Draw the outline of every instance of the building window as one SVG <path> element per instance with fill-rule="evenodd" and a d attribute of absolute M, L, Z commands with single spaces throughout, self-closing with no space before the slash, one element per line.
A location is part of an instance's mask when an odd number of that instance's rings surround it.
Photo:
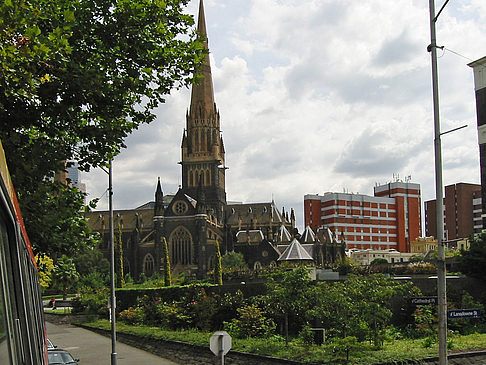
<path fill-rule="evenodd" d="M 170 252 L 171 262 L 174 266 L 178 264 L 187 265 L 192 263 L 192 237 L 189 231 L 184 227 L 180 227 L 173 231 L 170 237 Z"/>
<path fill-rule="evenodd" d="M 143 264 L 143 271 L 145 275 L 149 277 L 153 275 L 154 271 L 154 260 L 153 256 L 149 253 L 144 257 Z"/>

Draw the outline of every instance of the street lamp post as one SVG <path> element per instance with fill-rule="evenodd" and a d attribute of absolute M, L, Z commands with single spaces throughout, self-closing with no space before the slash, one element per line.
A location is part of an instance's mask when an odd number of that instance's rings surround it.
<path fill-rule="evenodd" d="M 112 159 L 110 159 L 109 164 L 109 170 L 108 174 L 109 178 L 109 185 L 108 189 L 109 201 L 109 215 L 110 237 L 110 270 L 111 292 L 111 299 L 110 297 L 111 308 L 110 312 L 111 328 L 112 352 L 111 353 L 111 365 L 117 365 L 116 340 L 116 326 L 115 322 L 116 318 L 116 308 L 115 285 L 115 261 L 114 238 L 114 229 L 113 208 L 113 204 L 112 199 L 113 199 L 112 176 Z"/>
<path fill-rule="evenodd" d="M 437 54 L 436 33 L 435 24 L 439 15 L 449 0 L 446 1 L 436 16 L 434 0 L 429 0 L 431 42 L 427 50 L 431 53 L 432 68 L 433 103 L 434 117 L 434 140 L 435 162 L 435 177 L 436 199 L 436 214 L 438 249 L 437 269 L 438 319 L 439 345 L 439 365 L 447 365 L 447 311 L 446 288 L 446 274 L 445 259 L 444 236 L 443 194 L 442 166 L 440 122 L 439 113 L 438 71 L 437 64 Z"/>

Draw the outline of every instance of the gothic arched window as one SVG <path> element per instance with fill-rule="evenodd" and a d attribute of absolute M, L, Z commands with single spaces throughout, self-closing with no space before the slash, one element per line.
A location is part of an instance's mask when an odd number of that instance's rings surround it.
<path fill-rule="evenodd" d="M 171 261 L 174 266 L 178 264 L 187 265 L 192 264 L 192 253 L 193 249 L 192 247 L 193 243 L 191 234 L 186 228 L 181 226 L 176 229 L 172 233 L 170 237 L 170 253 Z"/>
<path fill-rule="evenodd" d="M 149 277 L 153 275 L 154 271 L 154 260 L 153 256 L 149 253 L 144 257 L 143 264 L 143 271 L 145 274 L 145 275 Z"/>
<path fill-rule="evenodd" d="M 209 170 L 206 170 L 206 185 L 211 185 L 210 172 Z"/>

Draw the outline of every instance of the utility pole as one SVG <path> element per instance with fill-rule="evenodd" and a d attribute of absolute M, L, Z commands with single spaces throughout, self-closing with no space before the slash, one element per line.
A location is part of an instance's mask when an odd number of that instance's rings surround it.
<path fill-rule="evenodd" d="M 444 236 L 443 194 L 442 166 L 440 122 L 439 113 L 438 71 L 437 64 L 437 54 L 436 33 L 435 24 L 439 15 L 449 0 L 446 1 L 436 16 L 434 0 L 429 0 L 431 42 L 427 49 L 431 53 L 432 67 L 433 104 L 434 118 L 434 140 L 435 162 L 436 211 L 437 236 L 438 244 L 437 274 L 438 312 L 439 360 L 439 365 L 447 365 L 447 311 L 446 288 L 446 274 L 445 259 Z"/>
<path fill-rule="evenodd" d="M 112 167 L 113 161 L 114 160 L 110 159 L 109 164 L 109 170 L 108 174 L 109 178 L 109 186 L 108 190 L 109 200 L 109 208 L 110 242 L 110 270 L 111 292 L 111 296 L 110 300 L 111 306 L 110 316 L 111 324 L 111 336 L 112 344 L 111 361 L 111 365 L 117 365 L 116 340 L 116 327 L 115 323 L 116 317 L 116 309 L 115 286 L 115 261 L 114 238 L 114 229 L 113 208 L 113 204 L 112 200 L 113 198 Z"/>

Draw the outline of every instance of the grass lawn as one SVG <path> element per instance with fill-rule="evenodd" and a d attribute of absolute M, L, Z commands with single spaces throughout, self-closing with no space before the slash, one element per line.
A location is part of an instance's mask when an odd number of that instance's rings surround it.
<path fill-rule="evenodd" d="M 280 336 L 274 336 L 269 338 L 262 339 L 258 338 L 244 339 L 233 338 L 232 343 L 233 350 L 271 356 L 305 362 L 328 364 L 333 363 L 332 355 L 327 346 L 305 345 L 297 340 L 290 341 L 287 348 L 284 339 Z M 395 360 L 417 360 L 438 355 L 438 347 L 436 343 L 428 349 L 424 345 L 424 339 L 411 339 L 387 341 L 382 350 L 373 350 L 366 345 L 364 350 L 351 354 L 350 363 L 355 364 L 366 365 Z M 213 332 L 203 332 L 195 330 L 175 331 L 167 331 L 157 327 L 139 326 L 130 326 L 117 321 L 117 332 L 121 332 L 150 337 L 185 342 L 209 347 L 209 339 Z M 459 352 L 482 349 L 486 348 L 486 334 L 474 334 L 466 336 L 455 335 L 452 339 L 453 346 L 450 352 Z M 108 320 L 98 320 L 84 323 L 83 324 L 108 330 L 111 328 Z"/>

